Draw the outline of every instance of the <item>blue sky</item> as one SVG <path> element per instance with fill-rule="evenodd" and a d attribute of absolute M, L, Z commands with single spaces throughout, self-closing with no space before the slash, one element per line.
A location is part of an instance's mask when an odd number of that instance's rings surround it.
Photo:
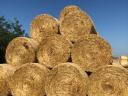
<path fill-rule="evenodd" d="M 69 5 L 77 5 L 83 10 L 87 12 L 92 18 L 96 27 L 97 32 L 99 32 L 102 37 L 108 41 L 111 45 L 113 49 L 113 55 L 119 56 L 122 55 L 128 55 L 128 0 L 0 0 L 0 16 L 4 16 L 10 20 L 11 20 L 15 17 L 17 17 L 22 25 L 26 32 L 29 32 L 29 27 L 32 20 L 35 16 L 39 14 L 46 13 L 53 15 L 55 17 L 59 17 L 60 12 L 63 8 L 64 6 Z"/>

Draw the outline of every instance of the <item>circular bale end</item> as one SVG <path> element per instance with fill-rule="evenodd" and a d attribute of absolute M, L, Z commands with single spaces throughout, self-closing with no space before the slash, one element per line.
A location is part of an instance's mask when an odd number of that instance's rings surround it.
<path fill-rule="evenodd" d="M 30 28 L 30 37 L 34 38 L 33 39 L 38 41 L 39 43 L 48 36 L 55 34 L 57 34 L 59 31 L 59 23 L 57 19 L 47 14 L 42 14 L 35 17 L 35 18 L 32 22 Z"/>
<path fill-rule="evenodd" d="M 10 76 L 12 76 L 15 70 L 11 65 L 7 64 L 0 64 L 0 96 L 8 96 L 8 95 L 10 91 L 8 84 L 8 80 L 10 79 Z"/>
<path fill-rule="evenodd" d="M 106 66 L 105 66 L 98 69 L 93 73 L 92 74 L 89 78 L 88 91 L 88 96 L 127 96 L 128 92 L 128 83 L 127 85 L 128 79 L 128 70 L 127 70 L 123 68 L 110 65 Z"/>
<path fill-rule="evenodd" d="M 60 63 L 64 63 L 65 62 L 70 58 L 71 44 L 71 43 L 62 36 L 60 35 L 52 35 L 54 36 L 50 36 L 43 40 L 40 45 L 39 48 L 38 52 L 37 53 L 37 57 L 40 64 L 44 64 L 45 65 L 49 68 L 52 68 L 56 65 Z"/>
<path fill-rule="evenodd" d="M 60 22 L 60 33 L 65 37 L 72 42 L 75 42 L 82 39 L 83 38 L 87 35 L 90 34 L 97 34 L 96 30 L 93 23 L 91 19 L 88 15 L 88 14 L 82 11 L 75 11 L 71 13 L 70 13 L 66 16 L 62 22 Z"/>
<path fill-rule="evenodd" d="M 73 63 L 74 63 L 81 67 L 84 71 L 91 72 L 95 71 L 98 68 L 105 65 L 111 64 L 113 59 L 112 58 L 112 51 L 111 47 L 107 41 L 106 41 L 102 38 L 96 35 L 90 35 L 86 36 L 83 40 L 79 40 L 79 41 L 75 43 L 71 51 L 71 55 Z"/>
<path fill-rule="evenodd" d="M 66 16 L 70 13 L 76 11 L 81 11 L 81 10 L 78 6 L 74 5 L 69 5 L 71 6 L 67 6 L 61 11 L 60 16 L 60 21 L 62 21 L 65 17 Z"/>
<path fill-rule="evenodd" d="M 25 37 L 18 37 L 14 39 L 9 43 L 8 47 L 7 45 L 6 54 L 6 59 L 7 63 L 12 65 L 17 66 L 27 63 L 32 62 L 34 62 L 36 58 L 36 52 L 38 47 L 38 43 L 32 39 Z"/>
<path fill-rule="evenodd" d="M 47 75 L 48 71 L 48 69 L 44 66 L 41 65 L 37 63 L 38 64 L 34 63 L 30 63 L 30 64 L 23 65 L 23 66 L 16 70 L 13 76 L 12 76 L 10 81 L 9 84 L 11 91 L 12 95 L 15 96 L 45 96 L 45 91 L 44 89 L 46 80 L 45 79 Z"/>
<path fill-rule="evenodd" d="M 87 74 L 83 71 L 77 66 L 74 65 L 76 64 L 68 63 L 64 63 L 60 64 L 54 67 L 50 72 L 47 78 L 47 83 L 45 88 L 46 92 L 46 95 L 49 96 L 86 96 L 87 92 L 87 88 L 88 78 Z"/>

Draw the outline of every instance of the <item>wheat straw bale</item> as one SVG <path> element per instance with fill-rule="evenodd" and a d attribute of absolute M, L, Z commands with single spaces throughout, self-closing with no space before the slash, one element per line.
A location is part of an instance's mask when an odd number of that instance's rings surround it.
<path fill-rule="evenodd" d="M 66 16 L 70 13 L 76 11 L 81 11 L 81 10 L 78 6 L 74 5 L 70 5 L 70 6 L 63 7 L 65 8 L 61 11 L 60 16 L 60 23 L 65 17 Z"/>
<path fill-rule="evenodd" d="M 125 69 L 120 67 L 117 67 L 110 65 L 97 69 L 94 73 L 93 72 L 89 79 L 88 94 L 88 96 L 128 96 L 128 83 L 127 85 L 128 79 L 128 70 Z"/>
<path fill-rule="evenodd" d="M 36 40 L 40 43 L 42 40 L 43 39 L 44 39 L 48 36 L 55 34 L 59 33 L 58 32 L 58 29 L 59 23 L 57 19 L 47 14 L 43 14 L 36 16 L 34 20 L 32 22 L 30 28 L 30 37 L 31 37 Z"/>
<path fill-rule="evenodd" d="M 91 19 L 88 15 L 88 14 L 82 11 L 75 11 L 71 13 L 70 13 L 66 16 L 62 22 L 60 22 L 60 33 L 69 40 L 73 42 L 75 42 L 82 39 L 84 37 L 89 34 L 97 34 L 96 30 L 95 29 L 94 25 Z"/>
<path fill-rule="evenodd" d="M 46 90 L 46 95 L 49 96 L 86 96 L 87 92 L 87 88 L 88 78 L 87 74 L 83 71 L 77 66 L 74 65 L 76 64 L 68 63 L 64 63 L 60 64 L 54 67 L 50 72 L 47 78 L 47 83 L 45 88 Z"/>
<path fill-rule="evenodd" d="M 86 36 L 83 40 L 81 40 L 75 43 L 73 49 L 72 47 L 71 55 L 73 63 L 77 64 L 79 66 L 85 71 L 92 72 L 97 69 L 97 68 L 105 65 L 113 63 L 112 62 L 112 51 L 111 47 L 107 41 L 106 41 L 102 38 L 96 35 L 90 35 Z"/>
<path fill-rule="evenodd" d="M 7 96 L 8 95 L 10 90 L 9 91 L 8 81 L 11 75 L 13 75 L 13 74 L 15 70 L 11 65 L 7 64 L 0 64 L 0 96 Z"/>
<path fill-rule="evenodd" d="M 124 67 L 128 68 L 128 60 L 125 59 L 123 60 L 124 59 L 120 60 L 120 64 Z"/>
<path fill-rule="evenodd" d="M 7 63 L 15 66 L 19 65 L 18 66 L 23 64 L 31 62 L 35 62 L 36 56 L 36 52 L 38 48 L 38 43 L 32 39 L 25 37 L 18 37 L 14 39 L 9 43 L 8 47 L 7 45 L 6 54 L 6 59 Z"/>
<path fill-rule="evenodd" d="M 44 66 L 41 65 L 37 63 L 33 63 L 29 64 L 22 65 L 22 67 L 21 67 L 17 70 L 16 70 L 14 74 L 11 78 L 10 82 L 9 83 L 10 88 L 13 96 L 45 96 L 45 91 L 44 89 L 46 80 L 45 79 L 47 75 L 48 71 L 48 69 Z"/>
<path fill-rule="evenodd" d="M 52 68 L 56 65 L 60 63 L 63 63 L 67 61 L 70 57 L 71 43 L 62 36 L 60 35 L 55 35 L 47 37 L 45 40 L 43 40 L 39 47 L 39 49 L 37 53 L 37 57 L 40 64 L 44 64 L 45 65 L 49 68 Z"/>
<path fill-rule="evenodd" d="M 127 68 L 128 66 L 128 57 L 126 56 L 120 56 L 120 63 L 123 67 Z"/>

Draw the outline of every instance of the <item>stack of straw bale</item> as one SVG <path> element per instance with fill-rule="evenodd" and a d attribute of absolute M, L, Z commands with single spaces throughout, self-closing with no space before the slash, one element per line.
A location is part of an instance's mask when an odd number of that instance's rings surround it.
<path fill-rule="evenodd" d="M 12 40 L 9 44 L 6 51 L 6 60 L 8 64 L 4 66 L 12 66 L 8 68 L 10 69 L 12 67 L 16 70 L 11 70 L 11 72 L 5 67 L 0 68 L 1 75 L 2 79 L 0 79 L 1 84 L 0 89 L 0 96 L 6 96 L 10 93 L 13 96 L 127 96 L 128 92 L 128 74 L 127 70 L 122 67 L 112 65 L 113 61 L 112 56 L 112 49 L 109 43 L 99 35 L 91 18 L 89 15 L 77 6 L 71 5 L 72 6 L 67 6 L 61 11 L 59 20 L 50 15 L 46 14 L 42 14 L 35 17 L 32 21 L 30 28 L 30 37 L 18 37 Z"/>

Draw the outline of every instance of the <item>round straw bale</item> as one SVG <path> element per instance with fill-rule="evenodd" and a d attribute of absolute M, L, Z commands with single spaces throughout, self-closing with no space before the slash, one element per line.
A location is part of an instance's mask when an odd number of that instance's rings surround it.
<path fill-rule="evenodd" d="M 36 16 L 34 20 L 32 22 L 30 28 L 30 37 L 31 37 L 36 40 L 40 43 L 42 40 L 43 39 L 44 39 L 48 36 L 55 34 L 59 33 L 58 32 L 59 26 L 58 20 L 55 18 L 47 14 L 43 14 Z"/>
<path fill-rule="evenodd" d="M 106 66 L 105 66 L 98 69 L 93 73 L 91 75 L 89 78 L 88 91 L 88 96 L 127 96 L 128 94 L 128 70 L 127 70 L 123 68 L 110 65 Z"/>
<path fill-rule="evenodd" d="M 106 41 L 102 38 L 96 35 L 90 35 L 86 36 L 83 40 L 80 40 L 74 44 L 73 49 L 72 47 L 71 55 L 73 63 L 77 64 L 78 65 L 85 71 L 92 72 L 97 69 L 97 68 L 105 65 L 113 63 L 112 62 L 112 51 L 111 47 L 107 41 Z"/>
<path fill-rule="evenodd" d="M 36 52 L 38 47 L 38 43 L 32 39 L 25 37 L 18 37 L 14 39 L 9 43 L 9 44 L 6 50 L 6 60 L 8 64 L 16 65 L 20 66 L 19 65 L 31 62 L 34 62 L 36 58 Z"/>
<path fill-rule="evenodd" d="M 128 57 L 126 56 L 120 56 L 120 61 L 119 61 L 122 66 L 128 68 Z"/>
<path fill-rule="evenodd" d="M 47 75 L 48 71 L 48 69 L 44 66 L 41 65 L 37 63 L 38 64 L 34 63 L 30 63 L 30 64 L 21 65 L 23 66 L 21 67 L 17 70 L 16 70 L 14 74 L 11 78 L 10 82 L 9 83 L 10 88 L 13 96 L 45 96 L 45 91 L 44 89 L 46 80 L 45 79 Z"/>
<path fill-rule="evenodd" d="M 68 63 L 63 63 L 61 64 L 60 64 L 56 66 L 52 69 L 47 77 L 47 83 L 45 87 L 46 93 L 47 96 L 86 96 L 87 92 L 87 88 L 88 78 L 87 74 L 83 71 L 77 66 L 74 65 L 76 64 Z"/>
<path fill-rule="evenodd" d="M 124 59 L 120 60 L 120 64 L 124 67 L 128 68 L 128 60 L 122 60 Z"/>
<path fill-rule="evenodd" d="M 7 64 L 0 64 L 0 96 L 7 96 L 8 95 L 10 90 L 9 91 L 8 83 L 7 82 L 11 75 L 13 75 L 13 74 L 15 70 L 11 65 Z"/>
<path fill-rule="evenodd" d="M 81 39 L 87 35 L 90 34 L 97 34 L 97 33 L 95 29 L 94 25 L 91 19 L 88 15 L 88 14 L 82 11 L 75 11 L 70 13 L 64 18 L 65 19 L 61 22 L 60 23 L 60 33 L 64 36 L 69 40 L 73 42 L 75 42 Z"/>
<path fill-rule="evenodd" d="M 37 53 L 37 57 L 40 64 L 44 64 L 45 65 L 49 68 L 52 68 L 56 65 L 60 63 L 63 63 L 67 61 L 70 57 L 71 47 L 71 43 L 62 36 L 60 35 L 52 35 L 54 36 L 50 36 L 43 40 L 39 47 L 39 49 Z"/>
<path fill-rule="evenodd" d="M 81 10 L 78 6 L 74 5 L 69 5 L 71 6 L 67 6 L 61 11 L 60 16 L 60 21 L 62 21 L 65 17 L 66 16 L 70 13 L 76 11 L 81 11 Z"/>

